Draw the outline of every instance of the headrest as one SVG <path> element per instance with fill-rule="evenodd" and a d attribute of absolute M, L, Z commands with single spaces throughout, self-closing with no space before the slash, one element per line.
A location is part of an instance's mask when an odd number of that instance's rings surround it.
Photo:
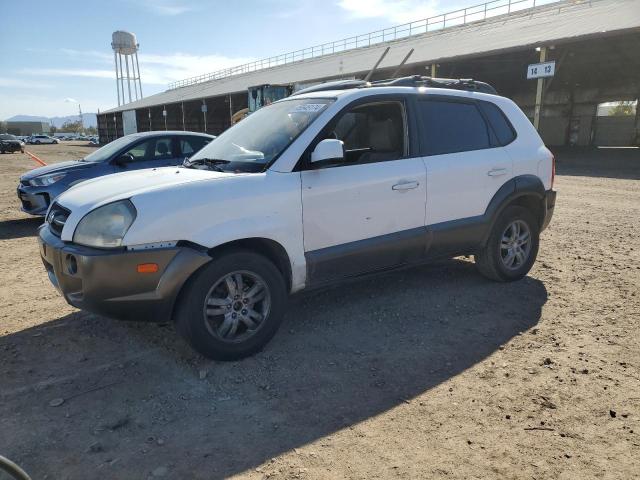
<path fill-rule="evenodd" d="M 375 151 L 393 151 L 397 150 L 397 143 L 396 139 L 397 135 L 395 124 L 392 119 L 387 118 L 386 120 L 380 120 L 371 119 L 369 124 L 370 140 L 370 147 Z"/>
<path fill-rule="evenodd" d="M 164 155 L 168 153 L 169 150 L 167 145 L 165 142 L 161 142 L 157 144 L 157 150 L 160 155 Z"/>

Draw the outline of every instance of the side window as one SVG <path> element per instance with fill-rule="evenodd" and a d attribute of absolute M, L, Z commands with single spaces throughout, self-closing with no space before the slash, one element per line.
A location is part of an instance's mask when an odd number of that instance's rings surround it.
<path fill-rule="evenodd" d="M 342 114 L 325 137 L 338 139 L 343 141 L 345 146 L 345 163 L 352 164 L 379 162 L 399 159 L 406 155 L 405 136 L 404 108 L 401 102 L 393 101 L 359 105 Z"/>
<path fill-rule="evenodd" d="M 488 127 L 477 107 L 471 103 L 441 100 L 424 100 L 418 102 L 420 115 L 422 120 L 421 144 L 424 155 L 436 155 L 484 149 L 491 147 Z"/>
<path fill-rule="evenodd" d="M 478 103 L 489 122 L 497 140 L 497 145 L 503 146 L 512 142 L 516 137 L 515 130 L 500 108 L 496 105 L 490 102 L 482 101 Z"/>
<path fill-rule="evenodd" d="M 153 138 L 142 142 L 130 149 L 126 153 L 131 154 L 134 158 L 135 161 L 145 161 L 154 160 L 169 159 L 173 157 L 171 145 L 171 137 L 162 137 L 158 138 Z"/>
<path fill-rule="evenodd" d="M 210 142 L 210 139 L 206 137 L 188 137 L 180 139 L 180 150 L 183 156 L 190 156 L 197 152 Z"/>

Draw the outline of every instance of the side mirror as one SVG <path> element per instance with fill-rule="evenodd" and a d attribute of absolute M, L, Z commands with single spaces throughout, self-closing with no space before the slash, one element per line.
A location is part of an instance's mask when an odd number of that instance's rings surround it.
<path fill-rule="evenodd" d="M 126 164 L 131 163 L 135 160 L 132 154 L 128 153 L 119 156 L 115 158 L 113 163 L 119 166 L 126 166 Z"/>
<path fill-rule="evenodd" d="M 318 143 L 311 155 L 311 163 L 314 164 L 319 162 L 336 161 L 343 161 L 345 156 L 344 149 L 344 145 L 343 141 L 335 139 L 325 139 Z"/>

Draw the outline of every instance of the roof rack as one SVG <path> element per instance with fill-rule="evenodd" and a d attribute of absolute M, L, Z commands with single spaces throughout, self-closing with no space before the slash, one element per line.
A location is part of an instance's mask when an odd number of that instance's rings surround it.
<path fill-rule="evenodd" d="M 315 92 L 333 90 L 339 90 L 388 86 L 424 87 L 454 89 L 468 91 L 474 91 L 491 94 L 498 94 L 494 87 L 487 83 L 469 79 L 434 78 L 425 76 L 414 75 L 393 79 L 378 80 L 373 82 L 368 82 L 364 80 L 343 80 L 324 83 L 306 88 L 294 93 L 293 95 Z"/>

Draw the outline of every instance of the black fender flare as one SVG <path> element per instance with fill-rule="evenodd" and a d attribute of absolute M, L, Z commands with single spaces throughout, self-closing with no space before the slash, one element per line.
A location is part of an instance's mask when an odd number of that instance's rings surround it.
<path fill-rule="evenodd" d="M 492 198 L 485 212 L 484 216 L 488 221 L 488 227 L 481 244 L 485 244 L 499 216 L 505 208 L 515 200 L 521 197 L 528 196 L 532 196 L 540 202 L 541 211 L 544 212 L 545 188 L 540 178 L 534 175 L 527 174 L 515 177 L 504 183 Z"/>

